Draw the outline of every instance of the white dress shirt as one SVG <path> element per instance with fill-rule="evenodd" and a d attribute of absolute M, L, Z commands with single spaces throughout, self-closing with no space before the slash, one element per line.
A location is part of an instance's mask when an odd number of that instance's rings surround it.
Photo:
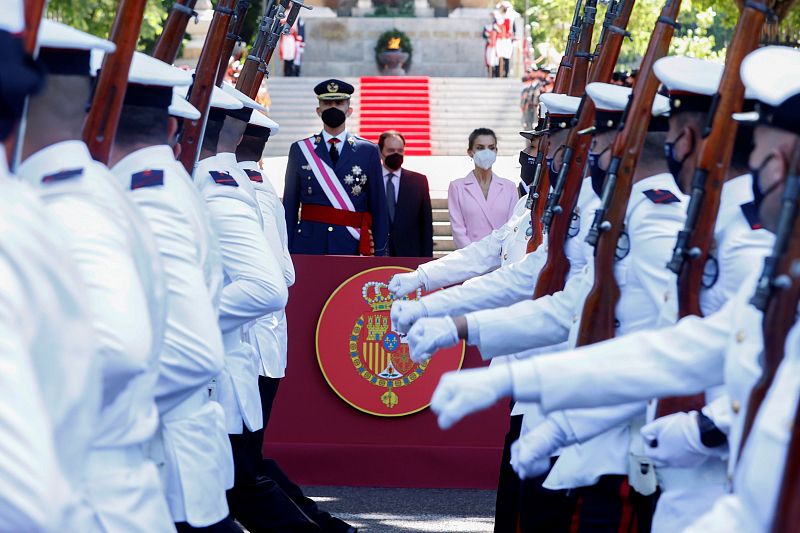
<path fill-rule="evenodd" d="M 391 179 L 394 186 L 394 190 L 395 202 L 397 202 L 398 197 L 399 193 L 400 179 L 400 175 L 403 169 L 393 170 L 388 169 L 384 166 L 382 166 L 383 179 L 384 183 L 384 190 L 387 190 L 388 183 L 390 174 L 394 176 Z"/>
<path fill-rule="evenodd" d="M 347 139 L 348 133 L 346 129 L 339 134 L 335 136 L 332 135 L 323 129 L 322 134 L 323 141 L 327 150 L 330 151 L 330 140 L 334 138 L 338 139 L 338 142 L 334 145 L 341 156 L 342 149 Z"/>

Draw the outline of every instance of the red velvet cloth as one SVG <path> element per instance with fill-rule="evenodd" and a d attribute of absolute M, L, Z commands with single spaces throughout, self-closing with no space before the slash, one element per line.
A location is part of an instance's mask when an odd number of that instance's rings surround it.
<path fill-rule="evenodd" d="M 503 402 L 486 411 L 469 417 L 448 431 L 440 431 L 429 408 L 408 416 L 393 418 L 378 417 L 361 412 L 348 405 L 329 388 L 318 365 L 315 348 L 315 333 L 320 312 L 330 295 L 344 280 L 366 269 L 381 266 L 398 266 L 412 268 L 430 259 L 404 258 L 293 255 L 297 281 L 291 289 L 287 310 L 289 341 L 288 369 L 280 386 L 266 433 L 264 451 L 266 457 L 275 458 L 293 479 L 300 484 L 388 487 L 447 488 L 474 488 L 491 489 L 496 487 L 503 442 L 509 419 L 508 403 Z M 463 368 L 486 365 L 475 348 L 467 348 Z"/>

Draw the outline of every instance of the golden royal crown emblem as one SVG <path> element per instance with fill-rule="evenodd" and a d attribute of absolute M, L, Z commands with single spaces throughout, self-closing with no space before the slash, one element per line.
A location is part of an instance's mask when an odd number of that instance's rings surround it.
<path fill-rule="evenodd" d="M 346 279 L 332 292 L 321 311 L 317 325 L 316 342 L 317 358 L 325 380 L 341 399 L 356 409 L 375 416 L 398 417 L 413 414 L 426 408 L 440 377 L 446 372 L 460 368 L 464 358 L 464 343 L 441 350 L 436 357 L 422 364 L 415 364 L 410 357 L 409 346 L 404 337 L 394 331 L 391 322 L 391 308 L 400 300 L 416 300 L 422 297 L 423 291 L 419 290 L 402 298 L 396 297 L 388 290 L 388 281 L 392 275 L 408 271 L 407 267 L 379 266 L 364 270 Z"/>

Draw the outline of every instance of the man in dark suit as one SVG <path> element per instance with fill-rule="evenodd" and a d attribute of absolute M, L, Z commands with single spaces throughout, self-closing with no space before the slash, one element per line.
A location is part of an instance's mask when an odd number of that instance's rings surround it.
<path fill-rule="evenodd" d="M 320 103 L 316 110 L 325 125 L 320 133 L 293 143 L 289 152 L 283 201 L 287 226 L 289 251 L 293 253 L 323 255 L 386 255 L 389 224 L 380 158 L 376 145 L 347 131 L 346 120 L 352 113 L 350 98 L 355 89 L 351 84 L 330 78 L 318 84 L 314 90 Z"/>
<path fill-rule="evenodd" d="M 433 235 L 431 203 L 427 178 L 422 174 L 402 168 L 405 145 L 405 139 L 399 131 L 389 130 L 381 134 L 378 145 L 381 155 L 384 188 L 386 192 L 387 208 L 390 222 L 389 255 L 394 256 L 423 257 L 433 257 Z"/>

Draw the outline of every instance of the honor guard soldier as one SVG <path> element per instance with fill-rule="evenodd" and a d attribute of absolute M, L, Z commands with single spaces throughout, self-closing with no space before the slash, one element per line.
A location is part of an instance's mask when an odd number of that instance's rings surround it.
<path fill-rule="evenodd" d="M 86 289 L 66 246 L 67 239 L 60 231 L 58 219 L 51 219 L 31 189 L 10 176 L 4 154 L 0 159 L 0 316 L 0 334 L 3 371 L 0 375 L 3 454 L 0 463 L 0 492 L 3 496 L 0 506 L 0 531 L 42 531 L 91 530 L 95 523 L 85 503 L 85 466 L 100 408 L 101 390 L 95 335 L 91 326 Z M 0 69 L 4 77 L 0 108 L 0 141 L 6 141 L 18 125 L 25 98 L 41 90 L 45 80 L 23 47 L 21 36 L 24 29 L 23 2 L 14 0 L 0 12 Z"/>
<path fill-rule="evenodd" d="M 216 293 L 221 283 L 222 269 L 218 253 L 209 252 L 216 238 L 206 220 L 205 205 L 190 177 L 175 159 L 171 148 L 177 128 L 175 117 L 198 119 L 200 113 L 183 99 L 174 97 L 173 87 L 192 84 L 191 74 L 137 52 L 133 58 L 119 124 L 111 155 L 112 172 L 122 187 L 140 208 L 155 236 L 165 273 L 168 296 L 167 323 L 156 390 L 156 401 L 160 417 L 160 426 L 149 448 L 149 455 L 158 465 L 168 505 L 179 532 L 208 527 L 233 531 L 240 530 L 229 517 L 225 491 L 233 485 L 233 462 L 222 407 L 210 399 L 208 384 L 224 369 L 225 356 L 217 320 Z M 98 69 L 102 60 L 101 54 L 95 54 Z M 216 269 L 209 279 L 205 273 Z"/>
<path fill-rule="evenodd" d="M 540 402 L 545 411 L 620 404 L 649 398 L 695 394 L 724 382 L 729 401 L 728 469 L 736 494 L 719 498 L 712 511 L 686 531 L 770 531 L 776 500 L 781 458 L 791 427 L 785 410 L 776 413 L 771 400 L 783 394 L 785 370 L 780 368 L 775 382 L 739 459 L 749 394 L 761 375 L 763 314 L 751 302 L 761 271 L 756 268 L 733 297 L 720 311 L 704 318 L 689 315 L 673 326 L 653 331 L 644 331 L 560 354 L 545 355 L 512 364 L 502 372 L 471 371 L 445 376 L 434 394 L 432 407 L 445 427 L 505 396 Z M 789 164 L 797 161 L 800 88 L 797 84 L 800 56 L 796 50 L 780 47 L 767 47 L 752 53 L 742 64 L 742 81 L 758 103 L 757 112 L 738 115 L 738 120 L 757 120 L 750 166 L 753 177 L 754 209 L 749 216 L 771 232 L 777 228 L 781 197 L 789 175 L 797 172 Z M 713 455 L 713 434 L 727 428 L 707 428 L 697 416 L 695 427 L 682 425 L 682 450 Z M 796 332 L 788 336 L 784 368 L 794 366 Z M 649 445 L 660 449 L 660 442 L 652 441 Z M 667 445 L 677 446 L 675 437 Z M 658 439 L 668 434 L 656 433 Z"/>
<path fill-rule="evenodd" d="M 659 95 L 651 106 L 653 115 L 636 172 L 625 221 L 627 235 L 617 253 L 616 271 L 621 293 L 616 309 L 619 331 L 629 331 L 651 327 L 657 322 L 667 284 L 674 281 L 674 275 L 665 268 L 675 237 L 685 217 L 683 196 L 668 171 L 663 155 L 666 121 L 663 117 L 669 110 L 668 99 Z M 479 311 L 454 319 L 421 319 L 409 332 L 410 351 L 413 360 L 423 360 L 438 347 L 447 346 L 462 336 L 478 346 L 485 358 L 567 342 L 573 346 L 578 332 L 583 301 L 593 285 L 594 271 L 591 250 L 588 246 L 587 269 L 569 279 L 564 290 L 548 297 L 525 301 L 508 308 Z M 579 510 L 581 522 L 623 525 L 630 512 L 623 512 L 629 505 L 640 524 L 650 523 L 655 480 L 633 478 L 628 489 L 628 473 L 634 463 L 629 457 L 629 447 L 639 440 L 638 429 L 644 421 L 645 403 L 639 403 L 603 413 L 603 417 L 613 417 L 616 423 L 608 429 L 588 436 L 581 445 L 564 448 L 543 485 L 550 489 L 575 489 L 584 500 Z M 602 95 L 601 109 L 609 109 L 621 114 L 631 93 L 623 88 L 623 95 L 611 91 L 616 88 L 607 86 L 594 93 L 586 90 L 596 102 Z M 564 417 L 559 427 L 580 433 L 593 426 L 598 415 L 592 412 L 580 412 Z M 601 168 L 609 166 L 610 146 L 616 132 L 612 130 L 596 135 L 593 151 Z M 502 327 L 497 323 L 501 314 L 503 325 L 524 325 L 526 342 L 517 342 L 518 338 L 507 338 L 507 345 L 500 341 Z M 508 321 L 507 316 L 517 316 L 529 306 L 532 313 L 525 313 L 526 320 Z M 558 173 L 560 165 L 555 161 L 550 164 L 551 176 Z M 604 181 L 594 180 L 591 187 L 598 193 Z M 538 474 L 550 466 L 548 457 Z"/>
<path fill-rule="evenodd" d="M 320 82 L 314 89 L 319 101 L 317 112 L 325 126 L 320 133 L 293 143 L 290 149 L 286 171 L 283 203 L 285 208 L 290 253 L 325 255 L 385 255 L 387 251 L 389 221 L 379 152 L 376 145 L 347 131 L 346 120 L 352 113 L 350 99 L 354 89 L 352 85 L 335 79 Z M 370 244 L 370 235 L 375 245 Z"/>
<path fill-rule="evenodd" d="M 244 170 L 252 182 L 264 222 L 264 230 L 270 250 L 281 265 L 287 288 L 294 284 L 295 272 L 289 251 L 284 209 L 275 189 L 264 171 L 260 169 L 259 163 L 268 139 L 279 132 L 279 124 L 259 111 L 254 111 L 236 151 L 239 166 Z M 249 324 L 246 331 L 248 340 L 260 357 L 259 390 L 261 399 L 263 428 L 251 434 L 254 451 L 260 457 L 273 403 L 287 366 L 287 320 L 284 309 L 267 315 Z M 314 522 L 326 533 L 345 533 L 356 531 L 350 525 L 320 509 L 312 499 L 305 496 L 299 486 L 292 482 L 273 459 L 262 459 L 259 464 L 259 474 L 276 482 L 284 493 Z"/>
<path fill-rule="evenodd" d="M 43 20 L 39 34 L 40 58 L 50 74 L 44 92 L 30 99 L 19 176 L 37 188 L 50 213 L 56 216 L 85 284 L 91 307 L 91 323 L 97 335 L 102 387 L 102 406 L 94 430 L 92 448 L 83 470 L 85 482 L 83 498 L 92 509 L 84 526 L 65 528 L 70 530 L 167 531 L 174 529 L 155 465 L 146 455 L 145 448 L 155 433 L 159 421 L 154 396 L 165 323 L 166 300 L 163 273 L 152 233 L 142 215 L 122 191 L 106 167 L 92 159 L 85 143 L 81 139 L 87 103 L 91 97 L 90 50 L 114 51 L 114 44 L 50 20 Z"/>

